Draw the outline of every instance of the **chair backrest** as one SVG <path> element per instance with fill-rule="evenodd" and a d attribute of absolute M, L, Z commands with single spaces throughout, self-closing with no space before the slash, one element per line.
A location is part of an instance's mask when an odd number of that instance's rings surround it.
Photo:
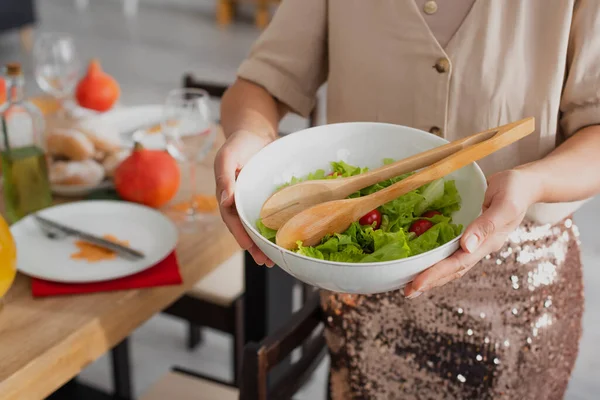
<path fill-rule="evenodd" d="M 183 87 L 186 88 L 197 89 L 201 89 L 206 90 L 211 97 L 221 98 L 229 86 L 225 85 L 216 83 L 211 83 L 197 80 L 192 74 L 185 74 L 183 78 Z"/>
<path fill-rule="evenodd" d="M 211 97 L 222 98 L 224 94 L 228 87 L 229 86 L 221 84 L 215 83 L 211 83 L 204 81 L 199 80 L 193 76 L 194 75 L 189 73 L 184 75 L 183 80 L 183 88 L 193 88 L 206 90 Z M 319 107 L 318 100 L 310 115 L 308 121 L 309 127 L 313 127 L 318 125 L 318 117 L 319 119 L 318 111 Z M 279 136 L 282 136 L 281 132 Z"/>
<path fill-rule="evenodd" d="M 313 293 L 311 298 L 305 302 L 301 310 L 295 313 L 291 319 L 280 329 L 259 343 L 250 342 L 245 346 L 242 364 L 240 395 L 240 400 L 271 400 L 290 399 L 295 393 L 309 378 L 325 355 L 325 341 L 321 331 L 316 332 L 322 321 L 322 313 L 318 295 Z M 207 91 L 211 97 L 221 98 L 227 89 L 227 85 L 211 83 L 198 80 L 191 73 L 183 76 L 183 88 L 199 88 Z M 302 346 L 302 356 L 287 369 L 282 372 L 277 380 L 272 385 L 268 385 L 268 377 L 269 371 L 286 359 L 292 351 Z M 318 122 L 318 103 L 309 116 L 309 127 L 316 126 Z"/>
<path fill-rule="evenodd" d="M 240 400 L 275 400 L 290 399 L 310 377 L 325 355 L 325 342 L 321 326 L 323 315 L 320 305 L 319 296 L 315 294 L 285 325 L 259 343 L 250 342 L 245 346 L 242 368 L 240 388 Z M 268 372 L 284 360 L 296 349 L 302 347 L 302 356 L 279 375 L 277 380 L 270 385 L 268 383 Z"/>

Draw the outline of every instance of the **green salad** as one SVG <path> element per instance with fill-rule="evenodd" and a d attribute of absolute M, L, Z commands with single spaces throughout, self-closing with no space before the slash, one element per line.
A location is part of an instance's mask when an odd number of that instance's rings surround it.
<path fill-rule="evenodd" d="M 295 252 L 310 257 L 330 261 L 360 263 L 389 261 L 408 257 L 429 251 L 454 239 L 462 232 L 462 226 L 453 223 L 451 217 L 453 213 L 460 209 L 461 200 L 454 181 L 439 179 L 404 195 L 372 211 L 351 225 L 344 233 L 326 235 L 318 246 L 304 247 L 300 241 Z M 278 189 L 306 180 L 327 179 L 334 179 L 356 175 L 366 172 L 367 168 L 356 167 L 341 161 L 331 163 L 332 170 L 329 174 L 324 170 L 319 170 L 304 178 L 295 178 Z M 408 173 L 379 183 L 361 190 L 348 197 L 353 198 L 368 195 L 412 175 Z M 256 225 L 262 235 L 269 240 L 275 242 L 276 230 L 269 229 L 259 220 Z M 384 164 L 391 164 L 395 160 L 385 159 Z"/>

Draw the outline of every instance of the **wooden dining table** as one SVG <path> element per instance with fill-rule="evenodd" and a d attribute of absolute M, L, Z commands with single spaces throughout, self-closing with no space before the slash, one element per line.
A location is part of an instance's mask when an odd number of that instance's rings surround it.
<path fill-rule="evenodd" d="M 0 311 L 0 400 L 44 399 L 72 380 L 87 366 L 104 354 L 121 346 L 134 330 L 153 316 L 159 313 L 187 292 L 192 286 L 241 249 L 217 213 L 201 224 L 198 230 L 192 233 L 180 233 L 176 252 L 183 281 L 181 285 L 57 297 L 33 298 L 31 291 L 30 278 L 19 273 L 4 299 L 4 306 Z M 292 311 L 292 289 L 296 281 L 278 268 L 258 268 L 250 257 L 245 258 L 245 331 L 247 340 L 259 340 L 286 321 Z M 213 163 L 217 150 L 225 139 L 219 129 L 214 148 L 198 167 L 196 174 L 196 191 L 202 194 L 213 195 L 215 186 Z M 173 203 L 189 198 L 189 176 L 182 167 L 182 186 Z M 127 382 L 121 382 L 124 386 L 120 397 L 130 397 L 133 391 Z M 64 203 L 81 199 L 56 197 L 54 203 Z M 120 353 L 122 358 L 128 358 L 126 346 Z M 127 376 L 115 379 L 129 380 L 128 371 L 120 371 Z M 3 201 L 0 199 L 0 213 L 3 213 Z"/>
<path fill-rule="evenodd" d="M 240 249 L 218 215 L 214 215 L 201 224 L 198 231 L 191 234 L 181 233 L 176 250 L 183 281 L 181 285 L 81 295 L 43 298 L 34 298 L 31 293 L 30 278 L 18 272 L 13 285 L 5 297 L 4 306 L 0 313 L 0 399 L 43 399 L 67 382 L 92 362 L 118 344 L 140 325 L 179 298 L 197 282 Z M 212 193 L 214 189 L 212 166 L 213 153 L 198 168 L 199 189 L 203 192 Z M 76 199 L 56 198 L 58 204 Z M 186 191 L 182 189 L 181 197 L 187 197 Z"/>

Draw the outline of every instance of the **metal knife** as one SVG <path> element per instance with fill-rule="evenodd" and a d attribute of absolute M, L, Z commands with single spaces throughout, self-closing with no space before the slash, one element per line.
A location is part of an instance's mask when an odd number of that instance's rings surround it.
<path fill-rule="evenodd" d="M 146 256 L 141 252 L 126 246 L 121 245 L 97 236 L 92 235 L 47 219 L 38 215 L 33 215 L 37 222 L 56 230 L 63 232 L 68 235 L 74 236 L 80 239 L 98 246 L 112 251 L 128 259 L 142 259 Z"/>

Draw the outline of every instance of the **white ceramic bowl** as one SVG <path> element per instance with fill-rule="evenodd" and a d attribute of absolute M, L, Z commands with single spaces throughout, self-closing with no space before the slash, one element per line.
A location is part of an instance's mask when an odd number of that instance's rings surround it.
<path fill-rule="evenodd" d="M 275 191 L 276 187 L 290 180 L 293 176 L 302 177 L 318 169 L 329 169 L 331 161 L 343 160 L 352 165 L 373 168 L 381 166 L 384 158 L 401 159 L 448 142 L 429 133 L 403 126 L 379 123 L 356 122 L 326 125 L 308 129 L 289 135 L 270 144 L 252 158 L 239 175 L 236 186 L 235 199 L 238 213 L 247 232 L 262 251 L 279 266 L 291 275 L 304 282 L 322 288 L 338 292 L 366 294 L 378 293 L 402 288 L 420 272 L 446 258 L 459 248 L 459 237 L 434 250 L 410 258 L 378 263 L 345 263 L 324 261 L 299 255 L 277 246 L 263 237 L 255 227 L 264 201 Z M 450 174 L 446 179 L 454 179 L 462 199 L 462 209 L 453 215 L 453 221 L 467 227 L 480 213 L 487 181 L 476 163 Z"/>

